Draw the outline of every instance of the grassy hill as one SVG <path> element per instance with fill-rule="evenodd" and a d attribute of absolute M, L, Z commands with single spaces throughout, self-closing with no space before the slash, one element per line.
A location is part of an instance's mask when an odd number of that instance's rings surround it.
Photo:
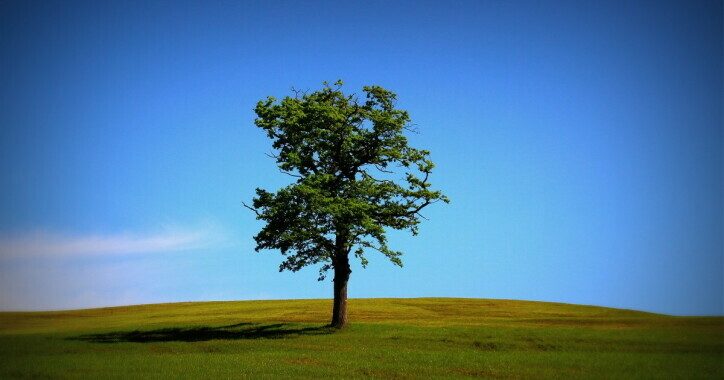
<path fill-rule="evenodd" d="M 345 378 L 415 379 L 484 377 L 497 379 L 582 378 L 630 378 L 653 379 L 724 378 L 724 317 L 675 317 L 628 310 L 542 302 L 474 299 L 423 298 L 415 299 L 353 299 L 349 301 L 351 327 L 338 333 L 324 327 L 331 312 L 331 300 L 304 300 L 176 303 L 51 312 L 0 312 L 0 378 L 102 378 L 106 379 L 149 378 Z"/>

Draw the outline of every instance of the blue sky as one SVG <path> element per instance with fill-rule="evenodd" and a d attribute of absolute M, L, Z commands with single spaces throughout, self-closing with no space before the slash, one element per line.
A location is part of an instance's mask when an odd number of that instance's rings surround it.
<path fill-rule="evenodd" d="M 429 207 L 418 237 L 391 232 L 390 247 L 405 252 L 401 269 L 371 251 L 369 268 L 353 267 L 349 297 L 409 297 L 432 296 L 520 299 L 600 305 L 675 314 L 724 314 L 724 267 L 722 9 L 721 1 L 676 1 L 638 1 L 300 2 L 226 2 L 4 1 L 0 3 L 0 186 L 0 310 L 37 310 L 180 301 L 312 298 L 331 298 L 331 281 L 316 282 L 316 267 L 293 273 L 278 273 L 278 252 L 254 252 L 253 236 L 262 226 L 240 203 L 252 199 L 256 187 L 274 190 L 290 182 L 266 155 L 272 144 L 253 123 L 255 103 L 270 94 L 278 98 L 291 94 L 290 87 L 315 90 L 324 82 L 344 78 L 346 92 L 359 92 L 364 85 L 378 84 L 399 94 L 398 107 L 408 110 L 420 133 L 409 137 L 413 146 L 430 150 L 437 167 L 430 181 L 453 201 Z"/>

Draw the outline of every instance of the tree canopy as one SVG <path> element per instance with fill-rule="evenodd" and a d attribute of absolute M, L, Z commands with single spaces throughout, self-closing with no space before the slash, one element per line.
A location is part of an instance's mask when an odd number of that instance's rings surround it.
<path fill-rule="evenodd" d="M 366 249 L 380 251 L 395 264 L 402 267 L 401 252 L 390 249 L 387 244 L 386 229 L 409 230 L 416 235 L 421 218 L 420 210 L 431 204 L 449 200 L 438 190 L 432 190 L 428 180 L 434 166 L 427 151 L 410 147 L 404 132 L 411 130 L 408 111 L 396 109 L 396 94 L 379 86 L 363 87 L 364 101 L 354 94 L 346 95 L 340 90 L 344 83 L 340 80 L 331 85 L 324 81 L 322 89 L 311 93 L 293 90 L 294 94 L 279 101 L 273 97 L 257 102 L 255 123 L 273 141 L 274 157 L 280 170 L 296 180 L 275 193 L 258 188 L 251 208 L 266 224 L 255 237 L 256 249 L 279 249 L 286 258 L 280 265 L 280 270 L 296 271 L 308 265 L 321 264 L 319 279 L 323 280 L 328 269 L 335 269 L 335 282 L 345 271 L 347 279 L 350 272 L 348 256 L 351 252 L 366 266 Z"/>

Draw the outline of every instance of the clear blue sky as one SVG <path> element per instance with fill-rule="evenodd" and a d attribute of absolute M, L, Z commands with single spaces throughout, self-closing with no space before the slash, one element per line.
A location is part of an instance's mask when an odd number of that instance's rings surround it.
<path fill-rule="evenodd" d="M 284 97 L 293 87 L 314 90 L 325 80 L 344 79 L 347 92 L 376 83 L 399 94 L 399 107 L 408 110 L 420 133 L 411 137 L 412 145 L 430 150 L 437 167 L 430 181 L 453 201 L 429 207 L 419 237 L 391 233 L 391 248 L 404 251 L 402 270 L 371 251 L 369 268 L 353 267 L 349 297 L 408 297 L 431 296 L 521 299 L 601 305 L 675 314 L 723 314 L 723 301 L 723 146 L 722 1 L 483 1 L 437 2 L 95 1 L 7 1 L 0 2 L 0 303 L 0 309 L 50 309 L 177 301 L 307 298 L 331 298 L 331 281 L 316 282 L 316 267 L 295 274 L 276 272 L 282 257 L 276 252 L 253 253 L 253 237 L 262 225 L 240 203 L 252 199 L 255 186 L 273 190 L 290 182 L 266 155 L 272 144 L 253 123 L 255 102 L 269 95 Z"/>

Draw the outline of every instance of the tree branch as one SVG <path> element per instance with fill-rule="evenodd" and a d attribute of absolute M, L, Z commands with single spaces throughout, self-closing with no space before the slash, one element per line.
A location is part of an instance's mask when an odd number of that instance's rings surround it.
<path fill-rule="evenodd" d="M 246 204 L 246 203 L 242 201 L 243 206 L 249 209 L 254 212 L 257 216 L 261 216 L 261 215 L 258 211 L 258 210 Z"/>
<path fill-rule="evenodd" d="M 374 167 L 381 172 L 391 174 L 392 174 L 395 172 L 381 168 L 378 164 L 374 164 Z"/>
<path fill-rule="evenodd" d="M 293 91 L 295 95 L 295 99 L 299 99 L 299 94 L 303 94 L 301 95 L 303 96 L 307 94 L 309 90 L 299 90 L 292 86 L 291 89 L 292 93 Z"/>
<path fill-rule="evenodd" d="M 417 214 L 419 215 L 419 211 L 420 211 L 425 207 L 431 204 L 432 203 L 429 199 L 427 200 L 416 208 L 407 213 L 410 216 Z"/>
<path fill-rule="evenodd" d="M 297 178 L 304 178 L 304 176 L 296 174 L 295 174 L 282 170 L 283 169 L 279 169 L 280 172 L 289 176 Z"/>
<path fill-rule="evenodd" d="M 415 214 L 424 219 L 429 221 L 429 219 L 420 213 L 418 212 L 415 213 Z"/>
<path fill-rule="evenodd" d="M 416 124 L 409 123 L 405 125 L 402 128 L 409 132 L 417 134 L 421 134 L 420 133 L 419 129 Z"/>

